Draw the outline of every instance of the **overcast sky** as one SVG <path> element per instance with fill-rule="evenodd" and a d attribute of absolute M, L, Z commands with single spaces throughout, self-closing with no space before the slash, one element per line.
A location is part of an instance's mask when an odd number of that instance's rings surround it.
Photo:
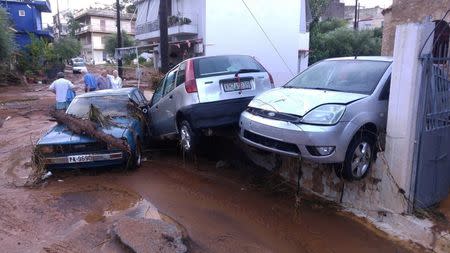
<path fill-rule="evenodd" d="M 100 5 L 101 6 L 105 4 L 112 5 L 115 1 L 113 0 L 59 0 L 59 7 L 60 11 L 68 8 L 77 9 L 92 7 Z M 359 0 L 361 6 L 368 7 L 373 7 L 378 5 L 384 8 L 388 7 L 392 4 L 392 0 Z M 52 25 L 52 15 L 56 13 L 57 9 L 56 0 L 50 0 L 51 5 L 53 14 L 43 14 L 43 21 L 45 27 L 47 24 Z M 339 0 L 347 5 L 355 5 L 355 0 Z"/>

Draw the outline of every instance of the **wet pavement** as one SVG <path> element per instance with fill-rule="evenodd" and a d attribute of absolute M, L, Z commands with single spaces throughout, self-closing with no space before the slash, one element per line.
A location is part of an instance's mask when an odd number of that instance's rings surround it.
<path fill-rule="evenodd" d="M 37 87 L 0 90 L 0 119 L 9 118 L 0 129 L 0 247 L 3 252 L 125 252 L 129 250 L 111 238 L 111 227 L 120 215 L 144 200 L 148 200 L 157 208 L 163 219 L 175 224 L 188 238 L 187 243 L 191 252 L 408 252 L 421 250 L 405 243 L 395 242 L 363 221 L 344 213 L 331 204 L 303 194 L 297 208 L 293 190 L 272 176 L 244 162 L 231 162 L 219 169 L 215 167 L 222 155 L 202 155 L 197 166 L 188 158 L 185 162 L 175 146 L 170 146 L 167 150 L 150 152 L 148 159 L 138 171 L 126 173 L 118 169 L 106 169 L 91 171 L 77 171 L 57 173 L 36 189 L 22 187 L 30 170 L 31 146 L 53 123 L 47 115 L 52 102 L 52 94 Z M 225 145 L 219 149 L 227 158 L 236 152 Z M 19 100 L 25 96 L 38 99 Z"/>

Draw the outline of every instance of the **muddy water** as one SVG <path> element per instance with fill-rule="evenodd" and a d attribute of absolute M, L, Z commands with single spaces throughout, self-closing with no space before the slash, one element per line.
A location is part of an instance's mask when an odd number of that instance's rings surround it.
<path fill-rule="evenodd" d="M 298 210 L 294 209 L 294 199 L 288 194 L 276 193 L 263 187 L 256 187 L 248 179 L 252 175 L 245 175 L 246 172 L 232 169 L 216 169 L 213 163 L 201 160 L 201 166 L 197 169 L 190 165 L 185 165 L 177 155 L 165 155 L 148 162 L 136 172 L 124 177 L 115 177 L 116 182 L 131 188 L 156 205 L 160 211 L 175 219 L 186 228 L 192 241 L 192 252 L 410 252 L 407 249 L 377 234 L 327 205 L 313 200 L 303 199 Z"/>

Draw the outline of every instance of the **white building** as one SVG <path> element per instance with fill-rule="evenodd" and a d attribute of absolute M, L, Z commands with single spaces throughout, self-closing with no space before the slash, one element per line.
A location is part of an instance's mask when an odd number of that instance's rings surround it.
<path fill-rule="evenodd" d="M 241 54 L 252 55 L 264 65 L 273 76 L 277 85 L 281 85 L 308 66 L 309 35 L 306 17 L 309 10 L 306 0 L 287 0 L 283 1 L 271 0 L 229 0 L 225 1 L 217 0 L 170 0 L 169 5 L 169 26 L 168 30 L 170 45 L 170 61 L 173 65 L 186 58 L 201 55 Z M 157 51 L 159 39 L 159 27 L 158 18 L 159 0 L 141 0 L 137 2 L 136 39 L 140 41 L 142 45 L 153 45 Z"/>
<path fill-rule="evenodd" d="M 108 36 L 117 32 L 116 21 L 116 14 L 114 10 L 110 10 L 88 9 L 75 15 L 76 20 L 81 23 L 82 27 L 76 34 L 76 36 L 80 41 L 82 45 L 82 50 L 81 54 L 85 58 L 87 62 L 92 62 L 96 64 L 105 62 L 108 57 L 104 49 L 105 41 Z M 135 32 L 135 25 L 130 14 L 121 14 L 121 29 L 130 35 L 134 36 Z"/>

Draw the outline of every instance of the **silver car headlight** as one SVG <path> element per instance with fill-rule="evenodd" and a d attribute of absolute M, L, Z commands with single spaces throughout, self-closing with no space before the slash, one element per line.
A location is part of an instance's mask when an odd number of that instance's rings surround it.
<path fill-rule="evenodd" d="M 337 123 L 341 118 L 345 111 L 346 107 L 345 105 L 333 104 L 325 104 L 327 105 L 322 105 L 312 110 L 305 115 L 302 120 L 302 123 L 312 124 L 329 125 L 333 125 Z"/>

